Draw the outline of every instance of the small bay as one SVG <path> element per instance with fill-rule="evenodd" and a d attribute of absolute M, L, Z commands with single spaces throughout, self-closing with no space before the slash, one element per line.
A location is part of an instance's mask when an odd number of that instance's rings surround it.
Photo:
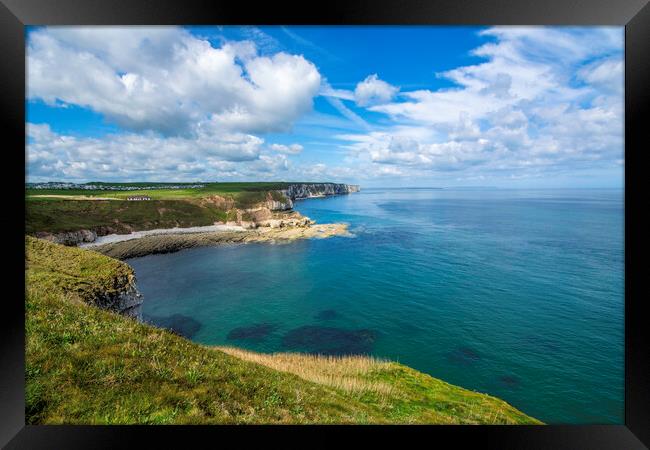
<path fill-rule="evenodd" d="M 622 423 L 624 414 L 624 252 L 623 191 L 612 189 L 522 190 L 478 189 L 365 189 L 356 194 L 298 201 L 295 209 L 320 223 L 347 222 L 354 236 L 305 240 L 284 244 L 247 244 L 189 249 L 170 254 L 147 256 L 126 261 L 136 270 L 138 288 L 144 296 L 143 315 L 152 322 L 174 320 L 190 330 L 191 340 L 210 345 L 234 345 L 261 352 L 302 351 L 335 354 L 364 353 L 395 360 L 448 382 L 499 397 L 546 423 Z"/>

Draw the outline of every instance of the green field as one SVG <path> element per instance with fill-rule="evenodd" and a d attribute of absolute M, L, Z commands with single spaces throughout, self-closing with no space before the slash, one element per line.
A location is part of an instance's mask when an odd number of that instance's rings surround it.
<path fill-rule="evenodd" d="M 199 345 L 174 334 L 92 306 L 92 297 L 103 290 L 115 288 L 114 278 L 132 274 L 130 266 L 92 251 L 62 246 L 26 236 L 26 423 L 31 424 L 206 424 L 241 423 L 347 423 L 534 424 L 538 422 L 499 399 L 451 385 L 397 363 L 380 361 L 364 357 L 328 358 L 300 355 L 263 355 L 231 349 L 218 349 Z"/>
<path fill-rule="evenodd" d="M 71 189 L 26 189 L 26 233 L 48 232 L 52 233 L 74 231 L 85 229 L 97 231 L 101 234 L 116 233 L 162 228 L 204 226 L 233 219 L 227 214 L 228 208 L 218 202 L 210 201 L 215 195 L 232 201 L 235 208 L 247 208 L 266 199 L 269 194 L 274 200 L 285 200 L 277 190 L 286 188 L 287 183 L 260 182 L 258 183 L 208 183 L 203 188 L 185 189 L 161 189 L 122 191 Z M 128 196 L 148 195 L 153 200 L 136 202 L 126 201 Z M 118 183 L 110 185 L 121 186 L 151 185 L 151 183 Z M 82 200 L 80 196 L 89 197 L 110 198 L 118 200 Z M 52 195 L 68 197 L 43 197 Z"/>
<path fill-rule="evenodd" d="M 188 200 L 158 200 L 134 202 L 124 201 L 44 200 L 28 199 L 26 203 L 26 233 L 33 234 L 40 231 L 55 232 L 73 231 L 85 229 L 98 231 L 103 228 L 112 233 L 127 233 L 133 230 L 145 230 L 163 228 L 201 226 L 211 225 L 216 221 L 225 221 L 227 217 L 226 211 L 210 204 L 201 204 Z"/>
<path fill-rule="evenodd" d="M 120 199 L 125 199 L 130 196 L 139 195 L 145 195 L 157 200 L 170 200 L 198 198 L 214 195 L 227 196 L 238 198 L 254 197 L 254 193 L 263 193 L 269 191 L 285 189 L 290 183 L 278 182 L 244 182 L 222 183 L 193 183 L 205 185 L 201 188 L 183 189 L 163 189 L 164 185 L 177 185 L 181 183 L 108 183 L 95 182 L 87 184 L 127 187 L 158 186 L 162 189 L 137 189 L 125 191 L 76 189 L 26 189 L 26 196 L 43 195 L 59 195 L 74 196 L 83 195 L 93 197 L 106 197 Z"/>

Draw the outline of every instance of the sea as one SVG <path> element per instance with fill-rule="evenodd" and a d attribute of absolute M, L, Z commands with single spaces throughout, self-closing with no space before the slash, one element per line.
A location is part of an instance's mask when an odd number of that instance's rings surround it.
<path fill-rule="evenodd" d="M 170 328 L 201 344 L 237 346 L 261 352 L 305 352 L 335 355 L 366 354 L 399 362 L 453 384 L 502 398 L 522 411 L 549 424 L 620 424 L 624 422 L 624 194 L 622 189 L 570 189 L 516 190 L 504 189 L 362 188 L 361 192 L 348 195 L 298 200 L 295 209 L 320 223 L 345 222 L 354 236 L 304 240 L 281 244 L 258 243 L 189 249 L 170 254 L 144 256 L 126 261 L 135 269 L 139 289 L 144 296 L 143 314 L 146 321 Z"/>

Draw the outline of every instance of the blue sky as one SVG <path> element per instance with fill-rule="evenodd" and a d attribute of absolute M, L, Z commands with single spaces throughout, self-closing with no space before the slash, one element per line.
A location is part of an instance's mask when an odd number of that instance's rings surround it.
<path fill-rule="evenodd" d="M 618 187 L 623 186 L 623 28 L 459 27 L 317 27 L 313 26 L 215 27 L 33 27 L 27 31 L 27 181 L 229 181 L 262 180 L 353 182 L 369 186 Z"/>

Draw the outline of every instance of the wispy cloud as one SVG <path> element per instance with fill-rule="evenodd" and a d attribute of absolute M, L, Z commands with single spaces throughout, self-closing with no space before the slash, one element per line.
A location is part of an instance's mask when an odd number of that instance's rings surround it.
<path fill-rule="evenodd" d="M 274 37 L 255 26 L 246 26 L 241 28 L 242 33 L 246 38 L 255 42 L 260 51 L 265 54 L 276 53 L 284 50 L 282 44 Z"/>
<path fill-rule="evenodd" d="M 296 43 L 301 46 L 314 51 L 319 54 L 324 56 L 331 60 L 336 61 L 342 61 L 340 57 L 330 52 L 324 48 L 301 36 L 297 32 L 293 31 L 288 28 L 283 26 L 281 29 L 284 33 Z"/>
<path fill-rule="evenodd" d="M 564 170 L 580 171 L 597 167 L 613 167 L 623 158 L 623 82 L 622 63 L 623 37 L 621 29 L 552 29 L 536 27 L 497 27 L 480 33 L 497 39 L 476 49 L 471 53 L 485 58 L 485 62 L 455 68 L 439 75 L 455 82 L 458 87 L 435 90 L 402 91 L 398 101 L 369 104 L 368 109 L 385 115 L 390 123 L 379 131 L 355 135 L 339 136 L 361 163 L 368 159 L 375 164 L 395 166 L 415 177 L 461 170 L 472 176 L 521 178 L 525 174 L 541 176 Z"/>
<path fill-rule="evenodd" d="M 336 89 L 331 86 L 326 80 L 322 80 L 321 87 L 319 93 L 321 96 L 336 98 L 345 100 L 354 101 L 355 99 L 355 95 L 353 91 L 342 89 Z"/>
<path fill-rule="evenodd" d="M 358 125 L 364 129 L 369 130 L 372 128 L 364 119 L 350 109 L 344 105 L 340 98 L 327 96 L 326 99 L 332 106 L 344 116 L 354 123 Z"/>
<path fill-rule="evenodd" d="M 319 94 L 325 98 L 328 102 L 331 105 L 342 115 L 357 125 L 366 130 L 370 130 L 371 126 L 361 117 L 345 105 L 342 101 L 343 100 L 355 101 L 355 93 L 347 90 L 333 88 L 326 80 L 322 80 Z"/>

